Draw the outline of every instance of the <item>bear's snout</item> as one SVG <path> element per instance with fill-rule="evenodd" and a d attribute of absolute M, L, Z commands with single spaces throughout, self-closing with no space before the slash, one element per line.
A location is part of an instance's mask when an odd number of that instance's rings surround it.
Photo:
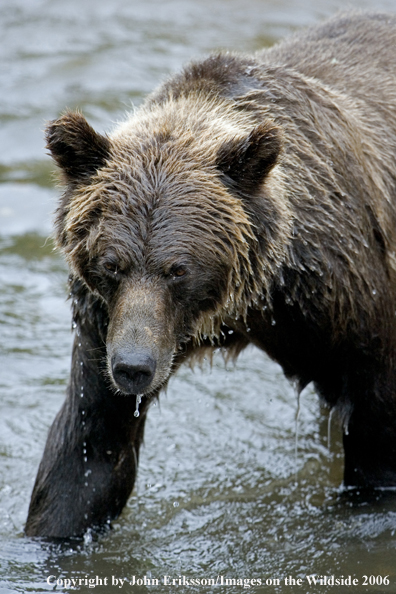
<path fill-rule="evenodd" d="M 173 319 L 170 305 L 165 292 L 160 290 L 156 284 L 134 278 L 120 293 L 110 312 L 106 341 L 107 359 L 107 373 L 115 389 L 126 395 L 152 394 L 163 386 L 168 379 L 171 372 L 173 358 L 176 348 L 176 342 Z"/>
<path fill-rule="evenodd" d="M 121 391 L 132 394 L 139 394 L 149 387 L 154 377 L 156 368 L 156 361 L 150 353 L 146 352 L 120 352 L 112 356 L 111 363 L 111 370 L 114 381 L 119 387 Z"/>

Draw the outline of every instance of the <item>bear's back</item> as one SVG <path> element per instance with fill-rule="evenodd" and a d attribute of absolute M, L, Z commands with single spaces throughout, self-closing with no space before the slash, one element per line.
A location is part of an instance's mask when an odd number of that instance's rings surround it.
<path fill-rule="evenodd" d="M 292 69 L 306 76 L 317 79 L 334 89 L 356 98 L 370 101 L 370 97 L 377 103 L 380 96 L 386 102 L 388 94 L 394 95 L 396 87 L 396 16 L 378 13 L 353 12 L 334 17 L 322 25 L 310 28 L 270 48 L 257 53 L 256 57 L 264 67 L 277 65 Z"/>

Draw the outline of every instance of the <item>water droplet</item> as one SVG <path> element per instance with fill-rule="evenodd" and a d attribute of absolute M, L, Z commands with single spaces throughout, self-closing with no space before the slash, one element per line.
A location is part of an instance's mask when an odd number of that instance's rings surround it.
<path fill-rule="evenodd" d="M 84 456 L 83 460 L 85 461 L 83 462 L 87 462 L 88 460 L 87 456 Z"/>
<path fill-rule="evenodd" d="M 276 324 L 276 320 L 274 319 L 272 319 L 271 324 L 273 326 L 277 325 Z"/>
<path fill-rule="evenodd" d="M 77 326 L 77 324 L 73 319 L 72 324 L 72 329 L 75 329 Z"/>
<path fill-rule="evenodd" d="M 173 504 L 173 507 L 177 508 L 178 506 L 179 508 L 179 503 L 175 501 Z"/>
<path fill-rule="evenodd" d="M 232 330 L 228 330 L 228 334 L 230 335 L 231 333 L 232 335 L 234 331 Z"/>
<path fill-rule="evenodd" d="M 139 417 L 140 413 L 139 412 L 139 406 L 141 402 L 142 398 L 142 396 L 140 395 L 136 395 L 136 408 L 134 414 L 135 417 Z"/>
<path fill-rule="evenodd" d="M 332 407 L 329 413 L 328 419 L 327 434 L 328 432 L 327 439 L 327 447 L 330 453 L 331 437 L 331 427 L 332 417 L 335 409 L 333 408 Z"/>
<path fill-rule="evenodd" d="M 90 470 L 89 468 L 84 474 L 85 477 L 88 477 L 92 472 L 91 468 Z"/>
<path fill-rule="evenodd" d="M 372 293 L 374 296 L 377 294 L 377 291 L 374 289 L 373 288 Z"/>

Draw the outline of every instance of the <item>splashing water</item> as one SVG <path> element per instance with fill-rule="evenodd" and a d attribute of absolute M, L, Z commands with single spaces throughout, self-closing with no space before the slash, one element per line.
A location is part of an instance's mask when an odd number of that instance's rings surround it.
<path fill-rule="evenodd" d="M 140 413 L 139 412 L 139 406 L 141 402 L 142 398 L 142 396 L 140 395 L 136 395 L 136 408 L 134 414 L 135 417 L 139 417 Z"/>
<path fill-rule="evenodd" d="M 92 530 L 89 528 L 88 528 L 83 537 L 84 545 L 87 546 L 91 544 L 92 544 L 93 540 L 92 534 Z M 86 514 L 83 516 L 87 519 L 88 518 L 87 514 Z"/>
<path fill-rule="evenodd" d="M 296 467 L 295 474 L 295 478 L 296 484 L 298 481 L 298 468 L 297 464 L 298 460 L 298 439 L 299 435 L 298 431 L 299 427 L 300 402 L 300 400 L 301 390 L 297 384 L 295 385 L 295 389 L 297 400 L 297 405 L 295 417 L 295 469 Z"/>

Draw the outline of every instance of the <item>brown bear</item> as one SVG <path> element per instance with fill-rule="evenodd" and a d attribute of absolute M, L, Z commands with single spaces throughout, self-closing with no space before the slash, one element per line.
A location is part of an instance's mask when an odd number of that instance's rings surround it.
<path fill-rule="evenodd" d="M 326 403 L 337 410 L 343 427 L 345 454 L 345 486 L 374 487 L 396 486 L 396 17 L 378 14 L 344 14 L 251 57 L 221 53 L 191 64 L 160 87 L 135 114 L 108 136 L 96 133 L 79 113 L 67 113 L 47 126 L 47 145 L 62 173 L 65 191 L 56 215 L 56 239 L 69 264 L 75 336 L 67 398 L 50 431 L 32 496 L 26 528 L 27 535 L 67 537 L 105 526 L 122 511 L 134 484 L 147 409 L 181 363 L 220 347 L 234 358 L 249 342 L 266 351 L 301 388 L 312 382 Z"/>

